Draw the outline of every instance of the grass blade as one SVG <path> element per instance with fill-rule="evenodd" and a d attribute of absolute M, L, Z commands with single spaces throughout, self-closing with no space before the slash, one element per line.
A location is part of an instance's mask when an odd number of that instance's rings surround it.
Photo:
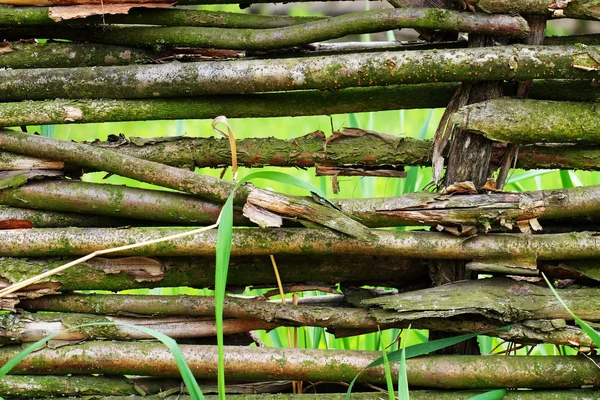
<path fill-rule="evenodd" d="M 215 315 L 217 335 L 218 357 L 218 368 L 217 372 L 218 382 L 218 395 L 220 400 L 225 400 L 224 344 L 223 331 L 223 311 L 231 247 L 233 224 L 233 196 L 236 189 L 246 182 L 256 179 L 265 179 L 280 183 L 291 185 L 303 189 L 307 190 L 326 201 L 334 207 L 338 208 L 327 199 L 325 193 L 313 185 L 297 177 L 284 173 L 276 171 L 258 171 L 247 175 L 238 181 L 223 207 L 219 219 L 219 224 L 217 237 L 216 250 L 215 293 Z"/>
<path fill-rule="evenodd" d="M 405 339 L 402 343 L 400 351 L 399 373 L 398 380 L 398 397 L 400 400 L 409 399 L 409 389 L 407 376 L 406 365 L 406 345 L 410 332 L 410 326 L 409 326 L 405 335 Z"/>
<path fill-rule="evenodd" d="M 557 299 L 565 309 L 573 318 L 580 327 L 592 340 L 596 345 L 596 346 L 600 347 L 600 334 L 584 321 L 577 317 L 564 302 L 548 279 L 543 272 L 542 276 Z"/>
<path fill-rule="evenodd" d="M 480 332 L 478 333 L 474 333 L 436 340 L 418 344 L 405 348 L 405 357 L 406 359 L 415 357 L 430 353 L 456 344 L 471 339 L 486 332 Z M 363 371 L 371 367 L 378 366 L 383 364 L 383 358 L 380 357 L 369 364 L 359 372 L 351 382 L 346 393 L 346 400 L 350 400 L 351 391 L 357 379 Z M 398 350 L 390 353 L 387 356 L 389 362 L 399 361 L 402 357 L 402 350 Z M 511 326 L 507 326 L 498 330 L 507 330 Z"/>
<path fill-rule="evenodd" d="M 381 346 L 383 362 L 385 369 L 385 375 L 389 400 L 395 400 L 393 380 L 392 379 L 391 368 L 387 358 L 387 352 L 385 346 L 383 346 L 383 340 L 381 340 L 381 331 L 379 331 L 379 334 Z"/>
<path fill-rule="evenodd" d="M 504 398 L 508 390 L 504 389 L 497 389 L 474 396 L 470 397 L 469 400 L 499 400 Z"/>

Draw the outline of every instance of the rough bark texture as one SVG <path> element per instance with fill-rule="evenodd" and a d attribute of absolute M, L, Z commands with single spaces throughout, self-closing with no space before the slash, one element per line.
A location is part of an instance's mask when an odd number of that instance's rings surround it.
<path fill-rule="evenodd" d="M 462 128 L 479 134 L 490 139 L 513 143 L 561 143 L 594 144 L 600 143 L 600 137 L 597 133 L 600 129 L 600 119 L 595 105 L 586 103 L 541 101 L 537 100 L 503 98 L 483 102 L 465 107 L 457 112 L 452 118 L 453 122 Z"/>
<path fill-rule="evenodd" d="M 317 89 L 334 91 L 345 88 L 440 82 L 546 79 L 594 79 L 598 72 L 579 69 L 574 65 L 593 66 L 598 57 L 598 46 L 587 46 L 583 52 L 581 46 L 521 46 L 515 45 L 441 51 L 436 50 L 390 52 L 379 52 L 298 58 L 262 59 L 226 61 L 209 61 L 201 63 L 171 63 L 156 65 L 138 65 L 89 68 L 67 68 L 1 71 L 0 99 L 6 101 L 89 98 L 148 98 L 207 95 L 214 94 L 244 94 L 261 92 Z M 485 101 L 489 98 L 473 96 L 469 102 Z M 80 119 L 74 114 L 71 119 Z M 494 85 L 494 91 L 501 90 Z M 196 82 L 192 87 L 188 82 Z"/>
<path fill-rule="evenodd" d="M 31 293 L 50 291 L 55 293 L 76 290 L 101 290 L 118 291 L 137 288 L 170 287 L 186 286 L 200 288 L 213 287 L 215 274 L 214 257 L 151 257 L 96 258 L 71 268 L 61 274 L 43 280 L 36 286 L 31 286 Z M 365 284 L 405 288 L 404 290 L 427 287 L 427 273 L 422 260 L 410 260 L 400 257 L 356 256 L 345 257 L 337 255 L 316 257 L 278 256 L 276 259 L 281 278 L 286 285 L 297 283 L 308 283 L 317 288 L 321 285 L 327 288 L 338 283 L 361 286 Z M 247 286 L 274 287 L 277 283 L 273 272 L 273 268 L 268 256 L 232 257 L 228 275 L 228 284 L 233 291 Z M 69 262 L 72 258 L 46 258 L 30 259 L 0 258 L 0 287 L 32 277 Z M 370 268 L 375 264 L 378 268 Z"/>
<path fill-rule="evenodd" d="M 491 357 L 469 356 L 430 356 L 407 360 L 408 383 L 412 386 L 436 388 L 543 388 L 579 388 L 583 385 L 600 386 L 600 372 L 592 359 L 568 356 Z M 382 355 L 376 351 L 315 350 L 303 349 L 280 349 L 252 347 L 225 346 L 225 370 L 229 379 L 327 381 L 351 381 L 366 365 Z M 115 375 L 119 374 L 177 377 L 179 372 L 170 352 L 164 345 L 150 342 L 115 342 L 109 347 L 103 342 L 90 342 L 54 349 L 45 348 L 30 355 L 12 371 L 16 374 L 45 374 L 50 367 L 56 374 L 86 374 L 95 373 Z M 181 349 L 188 364 L 196 377 L 215 379 L 217 367 L 217 346 L 180 345 Z M 384 383 L 385 379 L 384 366 L 368 368 L 360 376 L 358 380 L 363 382 Z M 0 363 L 4 363 L 20 351 L 18 346 L 0 348 Z M 562 374 L 556 374 L 557 364 L 562 366 Z M 397 380 L 397 369 L 392 367 L 392 374 Z"/>
<path fill-rule="evenodd" d="M 497 34 L 512 37 L 524 37 L 528 31 L 528 26 L 524 19 L 518 16 L 478 14 L 467 14 L 454 11 L 434 9 L 411 9 L 382 9 L 342 15 L 300 24 L 270 29 L 248 29 L 197 27 L 181 26 L 177 27 L 117 26 L 68 26 L 62 25 L 37 27 L 31 26 L 11 32 L 5 32 L 5 39 L 19 33 L 28 37 L 39 35 L 53 39 L 63 39 L 148 48 L 159 50 L 175 47 L 189 47 L 252 50 L 266 50 L 305 45 L 316 42 L 338 38 L 351 34 L 370 33 L 402 28 L 422 28 Z"/>

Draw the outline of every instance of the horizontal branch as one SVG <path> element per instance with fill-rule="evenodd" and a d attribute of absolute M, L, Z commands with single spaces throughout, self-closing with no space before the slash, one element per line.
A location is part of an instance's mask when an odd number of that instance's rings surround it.
<path fill-rule="evenodd" d="M 217 336 L 217 330 L 214 318 L 193 318 L 185 316 L 179 317 L 151 318 L 113 317 L 88 314 L 62 313 L 58 314 L 31 314 L 26 318 L 15 322 L 13 313 L 0 315 L 0 323 L 8 324 L 6 329 L 0 332 L 0 345 L 4 345 L 35 342 L 44 338 L 51 334 L 57 334 L 56 340 L 76 342 L 84 340 L 141 340 L 154 339 L 154 336 L 121 324 L 130 324 L 158 331 L 174 339 L 190 339 Z M 224 319 L 222 328 L 224 335 L 229 335 L 249 332 L 255 330 L 272 330 L 277 324 L 256 319 Z M 99 325 L 80 328 L 64 332 L 70 328 L 89 323 L 116 323 L 110 326 Z"/>
<path fill-rule="evenodd" d="M 92 48 L 89 44 L 77 43 L 54 42 L 40 43 L 18 42 L 6 42 L 0 53 L 0 68 L 10 68 L 14 69 L 29 68 L 63 68 L 95 66 L 128 65 L 153 62 L 155 54 L 144 50 L 119 46 L 94 44 Z M 0 13 L 4 9 L 0 6 Z"/>
<path fill-rule="evenodd" d="M 9 39 L 18 36 L 23 37 L 42 37 L 52 39 L 64 39 L 131 46 L 159 50 L 175 47 L 192 47 L 249 50 L 265 50 L 304 45 L 315 42 L 330 40 L 353 34 L 371 33 L 403 28 L 421 28 L 450 30 L 467 32 L 486 33 L 516 37 L 524 37 L 528 31 L 528 26 L 525 20 L 518 16 L 477 14 L 435 9 L 380 9 L 341 15 L 300 24 L 268 29 L 193 27 L 101 26 L 103 27 L 71 25 L 30 26 L 0 33 L 0 38 Z"/>
<path fill-rule="evenodd" d="M 408 382 L 410 386 L 441 388 L 579 388 L 583 385 L 596 387 L 600 385 L 600 372 L 592 359 L 568 356 L 489 357 L 473 356 L 430 356 L 406 360 Z M 225 373 L 229 379 L 259 380 L 350 381 L 367 365 L 382 354 L 376 351 L 361 351 L 294 349 L 279 349 L 259 347 L 225 346 Z M 90 342 L 82 344 L 60 347 L 55 349 L 45 348 L 31 354 L 12 371 L 17 374 L 43 374 L 50 370 L 57 374 L 97 374 L 158 375 L 168 377 L 177 377 L 179 372 L 170 352 L 163 344 L 149 342 L 143 343 L 114 342 L 108 347 L 105 342 Z M 196 378 L 214 379 L 217 371 L 217 346 L 180 345 L 181 350 Z M 365 370 L 359 377 L 360 382 L 385 383 L 385 373 L 383 365 Z M 0 363 L 4 364 L 22 349 L 17 346 L 0 348 Z M 556 374 L 557 364 L 563 368 L 561 374 Z M 392 373 L 397 380 L 397 369 L 392 367 Z M 498 371 L 511 371 L 499 375 Z"/>
<path fill-rule="evenodd" d="M 127 219 L 119 225 L 124 226 L 129 219 L 145 220 L 147 225 L 153 222 L 160 222 L 178 225 L 199 226 L 212 224 L 216 222 L 223 204 L 204 201 L 194 196 L 181 193 L 142 189 L 117 185 L 90 183 L 72 180 L 50 181 L 28 183 L 15 189 L 8 189 L 0 191 L 0 204 L 24 208 L 69 212 L 108 216 Z M 235 215 L 234 224 L 239 225 L 254 225 L 239 212 Z"/>
<path fill-rule="evenodd" d="M 295 306 L 226 296 L 223 311 L 225 318 L 256 319 L 281 326 L 307 326 L 322 327 L 339 337 L 350 331 L 373 332 L 378 329 L 403 328 L 425 329 L 458 333 L 468 333 L 476 331 L 492 331 L 511 323 L 511 329 L 487 333 L 507 340 L 522 343 L 550 343 L 570 346 L 589 347 L 595 346 L 586 334 L 577 328 L 558 320 L 572 320 L 550 291 L 524 283 L 514 283 L 512 290 L 501 279 L 492 283 L 478 281 L 470 285 L 454 285 L 442 292 L 412 292 L 390 297 L 399 303 L 406 300 L 401 309 L 377 310 L 380 303 L 389 308 L 388 296 L 375 298 L 369 302 L 371 310 L 366 309 L 321 305 L 316 306 L 306 305 Z M 30 311 L 72 312 L 123 315 L 176 316 L 214 316 L 214 298 L 198 296 L 179 296 L 175 299 L 159 296 L 95 295 L 64 295 L 60 296 L 46 296 L 35 299 L 21 301 L 18 307 Z M 585 301 L 596 294 L 597 289 L 561 289 L 560 295 L 576 314 L 589 321 L 600 321 L 600 306 Z M 511 291 L 516 289 L 535 294 L 540 297 L 528 297 L 512 296 Z M 413 299 L 422 294 L 425 301 L 417 305 Z M 438 304 L 436 296 L 442 294 L 444 300 Z M 473 299 L 481 299 L 474 301 L 482 307 L 473 307 Z M 548 308 L 539 305 L 548 300 Z M 500 298 L 504 300 L 498 304 L 492 304 Z"/>
<path fill-rule="evenodd" d="M 36 100 L 62 98 L 145 98 L 191 96 L 214 94 L 242 94 L 261 92 L 306 90 L 310 89 L 331 90 L 353 87 L 381 86 L 414 83 L 502 80 L 557 79 L 592 79 L 598 76 L 596 72 L 578 69 L 573 65 L 589 65 L 599 54 L 596 46 L 588 46 L 583 53 L 580 46 L 515 46 L 484 48 L 366 53 L 304 58 L 260 59 L 227 61 L 210 61 L 199 63 L 173 63 L 158 65 L 139 65 L 87 68 L 63 68 L 1 71 L 0 99 L 4 101 Z M 76 113 L 72 119 L 81 119 Z M 192 87 L 188 82 L 196 82 Z"/>
<path fill-rule="evenodd" d="M 154 120 L 211 119 L 219 115 L 226 115 L 230 118 L 298 116 L 406 109 L 437 107 L 445 107 L 446 98 L 450 99 L 458 84 L 444 84 L 437 87 L 440 97 L 432 98 L 431 93 L 420 85 L 410 85 L 398 87 L 383 88 L 348 89 L 336 92 L 309 91 L 305 92 L 252 94 L 241 96 L 208 96 L 192 98 L 128 100 L 54 100 L 35 102 L 22 102 L 2 103 L 0 110 L 0 126 L 112 122 Z"/>
<path fill-rule="evenodd" d="M 28 228 L 42 228 L 79 227 L 120 227 L 127 226 L 144 225 L 143 221 L 115 217 L 111 217 L 86 214 L 80 214 L 72 212 L 66 212 L 42 210 L 36 210 L 29 208 L 20 208 L 4 206 L 0 206 L 0 228 L 5 229 Z"/>
<path fill-rule="evenodd" d="M 175 388 L 180 389 L 182 380 L 176 379 L 161 379 L 153 378 L 106 376 L 69 376 L 47 375 L 39 376 L 27 375 L 23 376 L 13 375 L 3 376 L 0 382 L 0 396 L 25 396 L 30 399 L 35 396 L 48 397 L 59 394 L 63 396 L 96 396 L 100 395 L 113 396 L 129 396 L 140 394 L 139 389 L 148 394 L 158 394 L 166 390 Z"/>
<path fill-rule="evenodd" d="M 592 398 L 597 393 L 593 390 L 579 389 L 577 390 L 539 390 L 509 391 L 504 395 L 503 399 L 508 400 L 536 400 L 541 398 L 555 400 L 567 400 Z M 468 400 L 475 396 L 488 392 L 484 390 L 437 391 L 430 390 L 409 390 L 410 399 L 419 400 Z M 134 396 L 115 396 L 105 397 L 95 396 L 95 400 L 193 400 L 190 396 L 178 394 L 166 396 L 162 395 Z M 266 394 L 228 394 L 227 398 L 233 400 L 278 400 L 282 398 L 282 394 Z M 352 399 L 361 400 L 381 400 L 383 394 L 377 390 L 373 392 L 360 392 L 352 394 Z M 313 400 L 338 400 L 344 393 L 320 393 L 311 395 Z M 304 400 L 307 396 L 306 392 L 301 394 L 285 394 L 285 399 L 290 400 Z M 41 399 L 37 398 L 31 400 L 64 400 L 64 397 L 45 397 Z M 218 400 L 218 395 L 205 395 L 205 400 Z M 86 399 L 83 397 L 75 397 L 72 399 Z"/>
<path fill-rule="evenodd" d="M 458 83 L 403 85 L 386 87 L 350 88 L 334 92 L 326 91 L 307 91 L 237 95 L 204 96 L 195 98 L 128 100 L 54 100 L 34 102 L 22 102 L 2 103 L 0 110 L 0 126 L 11 126 L 53 124 L 110 122 L 150 120 L 197 119 L 213 118 L 219 115 L 226 115 L 231 118 L 297 116 L 405 109 L 445 107 L 459 85 Z M 600 89 L 591 85 L 590 81 L 580 80 L 571 81 L 549 80 L 540 80 L 535 83 L 530 97 L 553 100 L 596 101 L 600 100 Z M 509 87 L 506 93 L 517 93 Z"/>
<path fill-rule="evenodd" d="M 550 0 L 524 0 L 516 2 L 509 0 L 475 0 L 468 2 L 476 4 L 479 9 L 485 12 L 494 13 L 541 14 L 559 18 L 561 17 L 596 20 L 600 19 L 599 0 L 572 0 L 563 2 L 559 2 Z"/>
<path fill-rule="evenodd" d="M 215 268 L 214 257 L 183 257 L 178 255 L 174 257 L 154 257 L 96 258 L 77 265 L 60 274 L 43 280 L 28 289 L 25 293 L 31 296 L 76 290 L 107 290 L 115 292 L 128 289 L 163 287 L 179 287 L 184 286 L 202 288 L 214 286 Z M 409 288 L 421 288 L 430 286 L 425 260 L 410 260 L 399 257 L 380 258 L 375 256 L 356 255 L 346 256 L 299 257 L 276 256 L 276 260 L 282 281 L 286 284 L 305 283 L 309 280 L 314 285 L 334 285 L 338 283 L 353 285 L 370 285 Z M 233 288 L 250 286 L 261 287 L 273 287 L 277 285 L 271 262 L 268 256 L 232 257 L 228 273 L 228 285 Z M 59 258 L 45 259 L 3 258 L 0 262 L 0 289 L 60 266 L 72 260 Z"/>
<path fill-rule="evenodd" d="M 536 274 L 536 261 L 574 259 L 600 258 L 600 237 L 592 232 L 544 235 L 504 234 L 487 234 L 469 238 L 455 237 L 442 233 L 427 232 L 383 231 L 371 230 L 375 240 L 371 242 L 345 237 L 327 230 L 292 228 L 270 229 L 234 229 L 231 250 L 232 256 L 303 255 L 344 255 L 391 256 L 412 258 L 473 260 L 472 265 L 481 269 L 486 266 L 492 268 L 499 266 L 514 267 L 514 272 Z M 187 228 L 140 228 L 120 229 L 98 228 L 50 229 L 0 231 L 0 235 L 3 245 L 0 249 L 0 257 L 32 257 L 85 255 L 97 250 L 135 243 L 184 232 Z M 215 256 L 216 230 L 203 233 L 120 252 L 119 255 L 138 256 Z"/>
<path fill-rule="evenodd" d="M 599 144 L 600 121 L 595 105 L 587 103 L 563 102 L 502 98 L 474 104 L 462 108 L 452 116 L 452 122 L 460 128 L 481 134 L 491 139 L 503 142 L 516 143 L 560 143 Z"/>
<path fill-rule="evenodd" d="M 92 24 L 138 24 L 172 26 L 198 26 L 232 28 L 249 29 L 259 29 L 276 28 L 305 23 L 325 19 L 321 17 L 296 17 L 277 15 L 264 15 L 215 11 L 174 8 L 157 9 L 143 8 L 134 8 L 126 14 L 95 16 L 68 20 L 69 24 L 79 23 Z M 49 24 L 53 25 L 58 22 L 51 17 L 53 9 L 46 7 L 18 7 L 0 6 L 0 25 L 40 25 Z"/>

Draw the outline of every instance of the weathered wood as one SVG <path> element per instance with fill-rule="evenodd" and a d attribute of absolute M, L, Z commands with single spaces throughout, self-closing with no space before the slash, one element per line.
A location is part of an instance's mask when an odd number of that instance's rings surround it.
<path fill-rule="evenodd" d="M 575 0 L 563 1 L 541 0 L 524 0 L 516 2 L 509 0 L 466 0 L 466 2 L 477 6 L 477 8 L 485 12 L 494 13 L 540 14 L 545 16 L 559 18 L 563 17 L 596 20 L 600 19 L 599 0 Z"/>
<path fill-rule="evenodd" d="M 305 45 L 315 42 L 330 40 L 352 34 L 372 33 L 402 28 L 416 28 L 439 29 L 487 34 L 494 33 L 501 36 L 516 37 L 524 37 L 528 31 L 528 25 L 522 17 L 498 14 L 492 15 L 483 13 L 467 14 L 448 10 L 407 8 L 409 9 L 380 9 L 341 15 L 300 24 L 268 29 L 202 27 L 182 26 L 175 27 L 155 26 L 124 26 L 112 25 L 99 27 L 91 25 L 30 25 L 25 28 L 18 27 L 0 33 L 0 37 L 10 39 L 19 36 L 23 38 L 38 37 L 43 31 L 43 36 L 54 39 L 64 39 L 162 50 L 175 47 L 187 47 L 246 50 L 266 50 Z"/>
<path fill-rule="evenodd" d="M 144 160 L 84 144 L 55 140 L 49 138 L 7 130 L 0 130 L 0 148 L 22 154 L 40 156 L 52 159 L 80 165 L 95 170 L 101 170 L 136 179 L 141 181 L 182 191 L 193 194 L 202 198 L 224 202 L 232 193 L 235 187 L 235 183 L 149 161 Z M 314 209 L 308 214 L 303 215 L 303 219 L 369 241 L 375 238 L 367 228 L 336 210 L 330 210 L 328 206 L 323 206 L 315 203 Z M 255 188 L 249 184 L 239 186 L 233 195 L 234 204 L 240 205 L 244 204 L 248 196 Z M 331 219 L 334 214 L 336 219 Z"/>
<path fill-rule="evenodd" d="M 297 58 L 263 59 L 224 61 L 210 61 L 199 63 L 171 63 L 155 65 L 135 65 L 89 68 L 91 67 L 0 71 L 0 100 L 6 101 L 89 98 L 146 98 L 192 96 L 216 94 L 242 94 L 277 91 L 289 91 L 315 89 L 336 91 L 343 88 L 381 86 L 415 83 L 512 80 L 521 81 L 531 79 L 594 79 L 598 72 L 578 69 L 573 66 L 592 64 L 598 52 L 598 46 L 587 46 L 584 51 L 578 46 L 524 46 L 514 45 L 483 48 L 454 49 L 446 51 L 435 50 L 363 53 Z M 74 120 L 82 118 L 76 113 L 71 113 Z M 478 102 L 486 99 L 474 97 L 471 101 Z M 189 82 L 197 83 L 190 87 Z"/>
<path fill-rule="evenodd" d="M 503 98 L 483 102 L 467 106 L 456 112 L 452 118 L 453 122 L 464 129 L 474 132 L 491 139 L 513 143 L 561 143 L 594 144 L 600 143 L 600 119 L 595 105 L 586 103 L 541 101 L 537 100 Z"/>
<path fill-rule="evenodd" d="M 118 291 L 137 288 L 174 287 L 188 286 L 198 288 L 213 287 L 215 274 L 214 256 L 189 258 L 178 255 L 175 257 L 154 257 L 96 258 L 75 266 L 58 275 L 44 279 L 23 293 L 32 296 L 49 292 L 55 293 L 76 290 L 101 290 Z M 319 283 L 326 287 L 340 283 L 359 286 L 365 284 L 413 289 L 427 286 L 427 273 L 422 260 L 410 260 L 400 257 L 385 258 L 374 256 L 355 255 L 347 257 L 338 255 L 313 257 L 306 255 L 302 257 L 276 256 L 277 263 L 281 278 L 285 284 L 312 282 L 318 289 Z M 254 257 L 232 257 L 228 274 L 228 284 L 231 288 L 251 286 L 260 287 L 275 287 L 277 283 L 269 257 L 263 256 Z M 0 258 L 0 288 L 33 277 L 71 261 L 71 258 L 49 258 L 28 259 Z"/>
<path fill-rule="evenodd" d="M 507 387 L 550 388 L 579 388 L 583 385 L 600 386 L 600 372 L 592 359 L 568 356 L 489 357 L 469 356 L 428 356 L 407 360 L 408 383 L 412 386 L 439 388 L 503 388 Z M 44 374 L 51 368 L 55 374 L 86 374 L 95 373 L 115 375 L 119 374 L 173 377 L 179 376 L 179 372 L 170 352 L 163 344 L 148 342 L 114 342 L 110 347 L 104 342 L 89 342 L 55 349 L 45 348 L 31 354 L 12 371 L 16 374 Z M 377 351 L 354 351 L 298 349 L 279 349 L 259 347 L 226 346 L 224 351 L 226 372 L 229 379 L 261 380 L 350 381 L 367 365 L 382 354 Z M 195 376 L 199 378 L 215 378 L 217 369 L 217 346 L 180 345 L 180 349 Z M 358 380 L 362 382 L 384 383 L 385 379 L 384 366 L 379 366 L 364 370 Z M 4 363 L 22 350 L 18 346 L 0 347 L 0 363 Z M 555 374 L 558 362 L 564 368 L 561 374 Z M 397 380 L 397 369 L 392 367 L 392 374 Z M 511 371 L 499 375 L 498 371 Z"/>

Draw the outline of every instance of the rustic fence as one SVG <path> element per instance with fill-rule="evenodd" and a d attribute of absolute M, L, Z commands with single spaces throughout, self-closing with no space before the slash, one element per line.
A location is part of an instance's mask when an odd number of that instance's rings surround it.
<path fill-rule="evenodd" d="M 330 17 L 294 17 L 203 11 L 183 6 L 207 1 L 123 3 L 61 0 L 42 4 L 1 1 L 0 13 L 0 125 L 0 290 L 0 366 L 7 362 L 28 344 L 81 324 L 116 322 L 115 326 L 92 325 L 63 332 L 48 345 L 30 355 L 0 381 L 0 396 L 7 398 L 48 398 L 66 396 L 85 398 L 179 398 L 185 391 L 169 349 L 126 323 L 158 330 L 177 340 L 189 366 L 205 393 L 215 392 L 219 361 L 215 313 L 222 313 L 227 398 L 282 398 L 281 392 L 303 392 L 311 382 L 349 382 L 381 352 L 251 347 L 253 330 L 303 326 L 322 327 L 341 338 L 391 328 L 429 329 L 430 339 L 481 332 L 517 344 L 556 344 L 594 354 L 596 346 L 540 279 L 540 273 L 561 282 L 560 296 L 577 316 L 593 324 L 600 321 L 597 284 L 599 188 L 594 186 L 518 193 L 502 192 L 510 168 L 600 170 L 600 119 L 598 115 L 600 53 L 597 36 L 545 37 L 547 18 L 600 19 L 597 1 L 393 0 L 388 8 Z M 193 172 L 195 167 L 222 167 L 232 164 L 231 141 L 211 138 L 137 138 L 113 135 L 108 141 L 66 142 L 27 133 L 28 125 L 175 119 L 296 116 L 433 107 L 447 107 L 433 141 L 410 139 L 354 128 L 341 130 L 328 137 L 322 132 L 297 132 L 297 139 L 243 139 L 234 143 L 239 166 L 314 167 L 317 174 L 336 177 L 349 175 L 403 178 L 405 166 L 432 166 L 436 190 L 389 198 L 325 200 L 274 193 L 246 184 L 236 190 L 233 233 L 227 287 L 278 287 L 271 255 L 288 293 L 312 289 L 336 293 L 286 304 L 227 296 L 220 311 L 213 297 L 104 294 L 85 294 L 80 291 L 189 286 L 200 289 L 215 286 L 216 229 L 184 237 L 191 227 L 214 225 L 235 184 Z M 469 398 L 489 389 L 520 388 L 533 390 L 507 392 L 506 398 L 599 398 L 600 372 L 593 356 L 481 356 L 472 340 L 435 354 L 405 361 L 411 398 Z M 416 28 L 424 40 L 413 42 L 313 44 L 328 39 L 400 28 Z M 163 191 L 81 182 L 80 177 L 88 171 L 103 171 L 174 190 Z M 47 273 L 91 253 L 150 240 L 158 242 L 93 257 L 57 273 Z M 383 365 L 362 371 L 360 383 L 379 385 L 386 383 Z M 333 385 L 338 393 L 313 395 L 320 399 L 340 398 L 346 387 Z M 400 226 L 432 227 L 416 231 L 374 229 Z M 365 285 L 395 288 L 393 292 L 359 289 Z M 357 398 L 381 398 L 381 392 L 352 394 Z M 469 280 L 480 272 L 494 278 Z M 54 39 L 40 44 L 28 38 Z M 167 243 L 157 240 L 178 234 Z"/>

